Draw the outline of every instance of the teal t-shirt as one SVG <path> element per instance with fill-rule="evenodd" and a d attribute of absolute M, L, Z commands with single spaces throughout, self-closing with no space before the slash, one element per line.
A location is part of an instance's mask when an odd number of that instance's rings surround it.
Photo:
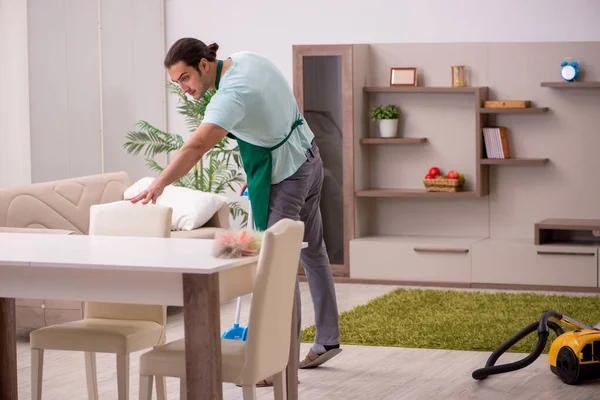
<path fill-rule="evenodd" d="M 218 90 L 207 106 L 203 122 L 216 124 L 245 142 L 262 147 L 273 147 L 285 138 L 297 118 L 301 117 L 291 88 L 284 76 L 272 62 L 263 56 L 250 52 L 239 52 L 230 56 L 232 64 L 221 77 Z M 305 120 L 291 135 L 285 144 L 272 151 L 272 183 L 276 184 L 294 174 L 306 160 L 306 150 L 315 136 Z"/>

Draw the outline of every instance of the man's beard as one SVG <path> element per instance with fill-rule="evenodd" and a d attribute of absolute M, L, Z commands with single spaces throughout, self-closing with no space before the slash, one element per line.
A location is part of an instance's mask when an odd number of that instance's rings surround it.
<path fill-rule="evenodd" d="M 200 91 L 198 91 L 198 99 L 203 98 L 207 91 L 208 91 L 209 87 L 208 85 L 204 85 Z"/>
<path fill-rule="evenodd" d="M 198 92 L 197 91 L 198 95 L 197 100 L 204 97 L 209 88 L 209 86 L 208 84 L 204 84 Z M 199 80 L 202 85 L 203 83 L 202 78 L 203 74 L 198 68 L 199 78 Z"/>

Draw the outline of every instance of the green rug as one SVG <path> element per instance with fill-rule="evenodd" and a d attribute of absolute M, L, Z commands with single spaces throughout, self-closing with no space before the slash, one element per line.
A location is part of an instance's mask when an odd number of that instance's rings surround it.
<path fill-rule="evenodd" d="M 415 348 L 485 351 L 490 352 L 530 323 L 539 320 L 544 309 L 552 309 L 592 326 L 600 321 L 600 297 L 594 296 L 549 295 L 524 293 L 491 293 L 442 290 L 398 289 L 365 304 L 340 314 L 341 343 L 345 344 Z M 537 342 L 537 332 L 533 332 L 510 349 L 514 352 L 531 352 Z M 315 325 L 302 329 L 301 342 L 313 342 L 315 333 Z M 545 354 L 556 336 L 552 331 L 549 337 Z M 567 326 L 560 324 L 566 332 L 573 329 Z"/>

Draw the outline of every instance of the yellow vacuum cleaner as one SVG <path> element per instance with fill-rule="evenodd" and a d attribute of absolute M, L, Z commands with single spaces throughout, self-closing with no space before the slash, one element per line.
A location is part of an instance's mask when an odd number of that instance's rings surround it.
<path fill-rule="evenodd" d="M 505 342 L 494 351 L 489 358 L 484 368 L 478 369 L 472 373 L 472 377 L 477 380 L 482 380 L 491 375 L 514 371 L 526 367 L 538 358 L 545 348 L 549 334 L 549 329 L 553 330 L 557 337 L 552 343 L 548 355 L 548 361 L 551 371 L 565 383 L 571 385 L 575 385 L 583 381 L 596 379 L 600 378 L 600 330 L 582 323 L 574 319 L 552 310 L 546 310 L 539 321 L 532 323 Z M 521 360 L 503 365 L 495 365 L 498 358 L 512 346 L 537 329 L 538 334 L 538 342 L 533 352 Z M 548 319 L 552 317 L 576 329 L 572 331 L 565 332 L 558 323 Z"/>

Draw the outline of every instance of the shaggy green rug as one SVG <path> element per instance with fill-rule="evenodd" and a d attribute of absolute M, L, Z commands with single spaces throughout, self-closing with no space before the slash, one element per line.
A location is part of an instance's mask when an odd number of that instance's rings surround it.
<path fill-rule="evenodd" d="M 341 343 L 345 344 L 457 350 L 492 351 L 530 323 L 539 320 L 544 309 L 552 309 L 592 326 L 600 321 L 600 296 L 547 295 L 524 293 L 492 293 L 443 290 L 398 289 L 340 315 Z M 509 350 L 528 353 L 533 350 L 537 341 L 537 332 L 533 332 Z M 313 325 L 302 330 L 301 341 L 313 342 L 316 327 Z M 549 337 L 545 352 L 547 352 L 556 335 L 552 332 Z M 573 329 L 564 324 L 560 324 L 566 332 Z"/>

